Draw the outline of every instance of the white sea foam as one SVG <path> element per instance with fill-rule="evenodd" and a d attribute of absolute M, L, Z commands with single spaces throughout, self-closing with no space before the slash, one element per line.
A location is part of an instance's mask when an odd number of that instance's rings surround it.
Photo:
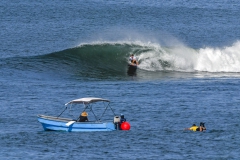
<path fill-rule="evenodd" d="M 204 48 L 199 50 L 198 59 L 197 64 L 196 62 L 195 67 L 194 69 L 199 71 L 218 72 L 240 72 L 240 43 L 239 41 L 230 46 L 231 47 L 217 48 Z"/>
<path fill-rule="evenodd" d="M 152 71 L 161 70 L 169 70 L 189 72 L 195 71 L 218 72 L 240 72 L 240 42 L 238 41 L 231 46 L 222 48 L 213 48 L 209 47 L 203 48 L 196 50 L 187 47 L 183 45 L 171 48 L 164 48 L 159 45 L 158 47 L 152 47 L 152 50 L 145 52 L 143 52 L 138 55 L 140 63 L 139 68 L 146 70 Z"/>

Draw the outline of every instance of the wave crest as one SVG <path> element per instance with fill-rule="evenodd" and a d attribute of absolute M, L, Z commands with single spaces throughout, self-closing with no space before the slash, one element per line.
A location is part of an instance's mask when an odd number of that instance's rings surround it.
<path fill-rule="evenodd" d="M 181 46 L 169 48 L 164 48 L 160 46 L 152 48 L 148 51 L 140 53 L 138 56 L 141 62 L 139 67 L 144 70 L 153 71 L 161 71 L 166 70 L 186 72 L 192 72 L 196 71 L 203 72 L 240 72 L 239 63 L 240 65 L 240 42 L 238 41 L 229 47 L 219 48 L 214 48 L 208 47 L 199 49 L 195 49 L 189 48 L 185 46 Z"/>

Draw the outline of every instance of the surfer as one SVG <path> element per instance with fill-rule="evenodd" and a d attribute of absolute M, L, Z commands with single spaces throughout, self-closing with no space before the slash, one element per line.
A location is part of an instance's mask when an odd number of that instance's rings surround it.
<path fill-rule="evenodd" d="M 133 53 L 129 58 L 130 63 L 128 65 L 128 72 L 127 70 L 128 75 L 133 76 L 131 75 L 136 75 L 136 73 L 138 62 L 135 56 L 134 55 Z"/>
<path fill-rule="evenodd" d="M 129 58 L 130 64 L 131 65 L 137 66 L 138 64 L 138 62 L 135 56 L 134 55 L 133 53 Z"/>
<path fill-rule="evenodd" d="M 134 54 L 131 54 L 131 55 L 129 58 L 130 63 L 133 59 L 134 57 Z"/>
<path fill-rule="evenodd" d="M 200 122 L 200 126 L 199 127 L 195 125 L 197 124 L 193 124 L 190 128 L 186 128 L 185 130 L 190 130 L 195 132 L 196 131 L 200 131 L 201 132 L 206 130 L 206 128 L 203 122 Z"/>
<path fill-rule="evenodd" d="M 136 58 L 133 58 L 133 61 L 132 59 L 131 64 L 137 66 L 138 64 L 138 60 L 137 62 Z"/>

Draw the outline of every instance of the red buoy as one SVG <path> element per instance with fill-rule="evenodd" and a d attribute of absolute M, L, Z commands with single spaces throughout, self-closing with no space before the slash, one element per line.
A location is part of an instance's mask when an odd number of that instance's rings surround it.
<path fill-rule="evenodd" d="M 121 125 L 121 129 L 124 130 L 130 130 L 130 123 L 126 122 L 123 122 Z"/>

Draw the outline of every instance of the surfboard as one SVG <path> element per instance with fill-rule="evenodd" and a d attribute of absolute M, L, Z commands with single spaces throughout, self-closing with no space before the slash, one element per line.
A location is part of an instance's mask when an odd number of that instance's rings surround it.
<path fill-rule="evenodd" d="M 128 64 L 128 69 L 127 73 L 130 75 L 132 75 L 136 74 L 137 66 L 137 65 L 132 64 Z"/>

